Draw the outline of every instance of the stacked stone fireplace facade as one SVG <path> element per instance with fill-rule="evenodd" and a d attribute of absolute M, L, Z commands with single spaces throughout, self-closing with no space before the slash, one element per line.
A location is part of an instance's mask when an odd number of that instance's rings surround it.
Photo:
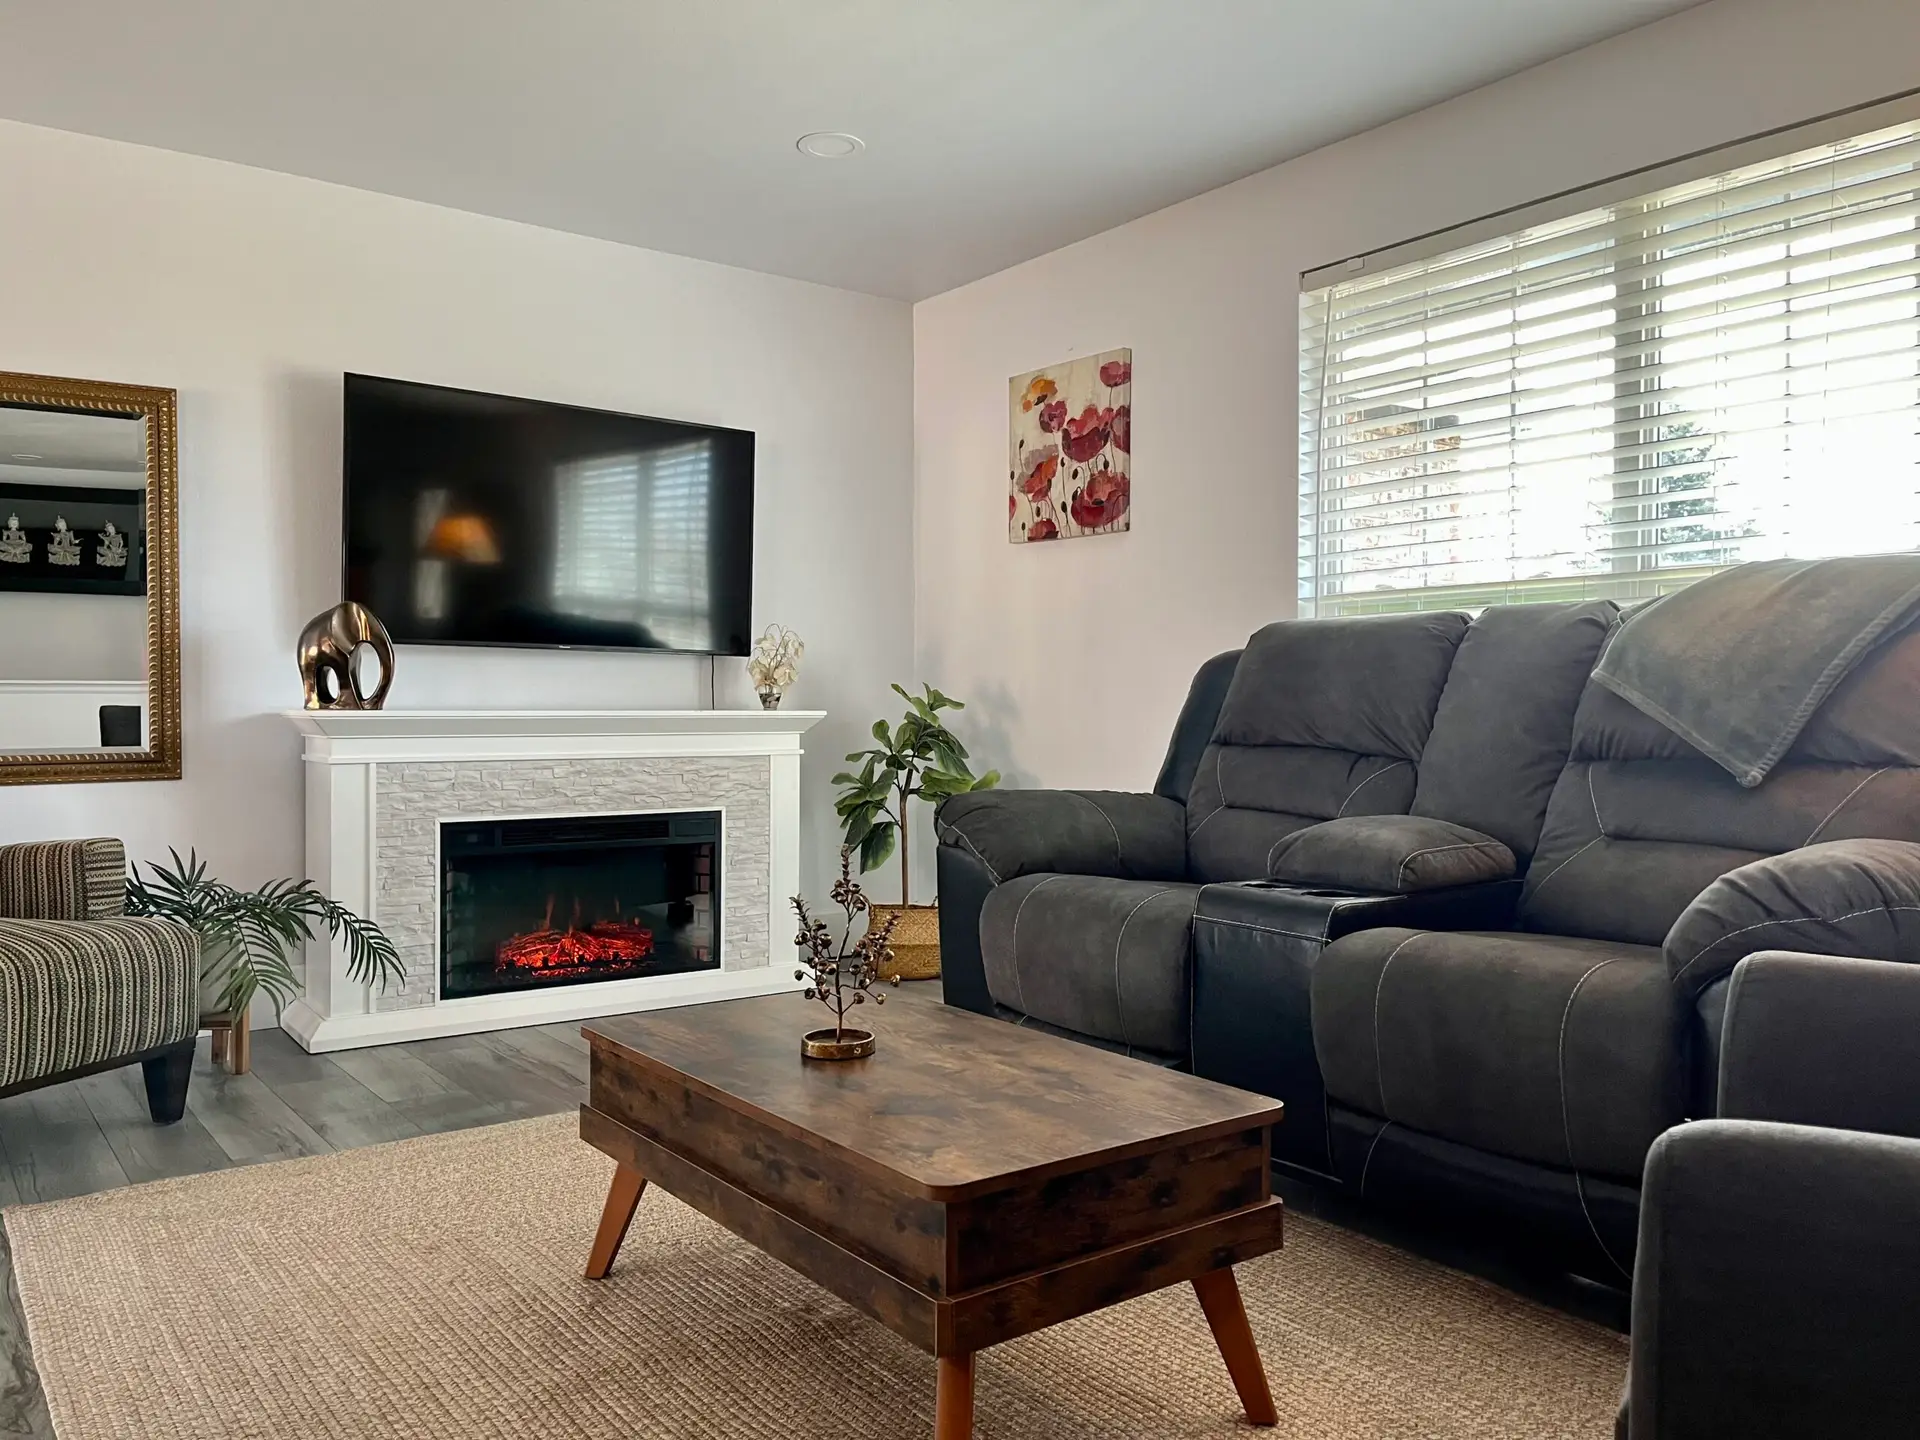
<path fill-rule="evenodd" d="M 769 948 L 770 759 L 756 756 L 696 759 L 582 759 L 566 761 L 416 762 L 380 766 L 376 780 L 376 912 L 406 965 L 406 982 L 374 997 L 378 1012 L 436 1004 L 439 972 L 440 825 L 455 820 L 713 810 L 723 812 L 721 953 L 723 971 L 764 962 Z"/>

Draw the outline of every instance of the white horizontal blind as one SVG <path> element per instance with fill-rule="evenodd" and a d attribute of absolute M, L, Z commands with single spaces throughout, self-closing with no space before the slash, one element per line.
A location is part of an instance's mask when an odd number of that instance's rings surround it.
<path fill-rule="evenodd" d="M 1920 123 L 1913 122 L 1648 195 L 1302 295 L 1300 595 L 1303 613 L 1328 615 L 1471 606 L 1515 600 L 1655 595 L 1723 566 L 1752 560 L 1920 548 Z"/>
<path fill-rule="evenodd" d="M 562 464 L 556 473 L 556 553 L 552 585 L 555 606 L 569 613 L 645 626 L 655 643 L 694 650 L 713 647 L 709 575 L 712 441 L 703 440 L 649 452 L 622 453 Z"/>

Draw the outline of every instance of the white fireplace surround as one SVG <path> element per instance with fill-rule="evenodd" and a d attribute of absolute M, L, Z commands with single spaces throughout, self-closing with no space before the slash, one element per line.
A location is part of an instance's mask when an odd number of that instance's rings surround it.
<path fill-rule="evenodd" d="M 344 948 L 322 937 L 307 948 L 305 993 L 285 1009 L 282 1026 L 309 1051 L 319 1052 L 795 989 L 787 904 L 799 885 L 799 769 L 802 735 L 824 716 L 806 711 L 392 711 L 288 711 L 304 742 L 307 873 L 325 893 L 382 926 L 401 953 L 407 978 L 384 991 L 349 979 Z M 720 969 L 444 1000 L 439 997 L 439 831 L 441 824 L 476 819 L 648 813 L 710 809 L 722 813 Z"/>

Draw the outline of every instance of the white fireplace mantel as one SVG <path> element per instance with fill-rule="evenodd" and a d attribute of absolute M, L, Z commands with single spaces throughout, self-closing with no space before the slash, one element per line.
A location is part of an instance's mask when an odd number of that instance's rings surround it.
<path fill-rule="evenodd" d="M 799 771 L 802 735 L 824 716 L 810 711 L 287 711 L 304 740 L 307 873 L 322 891 L 385 928 L 409 966 L 408 980 L 387 992 L 349 979 L 344 949 L 323 937 L 307 948 L 305 993 L 284 1012 L 283 1027 L 310 1051 L 332 1050 L 794 989 L 787 898 L 799 888 Z M 450 820 L 717 808 L 723 815 L 722 969 L 446 1000 L 438 995 L 438 825 Z"/>

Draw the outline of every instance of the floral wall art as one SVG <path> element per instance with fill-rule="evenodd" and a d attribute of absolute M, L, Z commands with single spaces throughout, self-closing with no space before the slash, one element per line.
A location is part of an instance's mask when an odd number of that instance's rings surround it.
<path fill-rule="evenodd" d="M 1130 528 L 1131 350 L 1120 349 L 1039 370 L 1010 380 L 1010 488 L 1008 502 L 1009 541 L 1016 544 L 1069 537 L 1126 532 Z"/>

